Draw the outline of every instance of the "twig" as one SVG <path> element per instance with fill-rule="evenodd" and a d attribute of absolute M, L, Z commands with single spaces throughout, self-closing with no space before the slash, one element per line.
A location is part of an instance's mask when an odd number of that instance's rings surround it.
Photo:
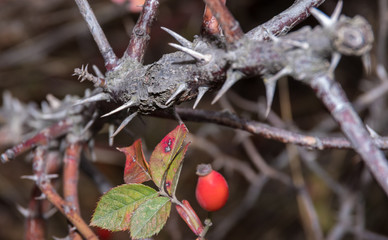
<path fill-rule="evenodd" d="M 151 27 L 156 17 L 157 11 L 159 4 L 159 0 L 146 0 L 143 6 L 142 12 L 138 20 L 133 29 L 130 41 L 125 53 L 127 55 L 123 57 L 127 56 L 131 58 L 136 60 L 141 63 L 143 62 L 145 52 L 149 42 L 150 38 Z"/>
<path fill-rule="evenodd" d="M 5 163 L 28 150 L 35 146 L 44 144 L 53 139 L 65 134 L 73 124 L 73 120 L 69 119 L 62 120 L 51 126 L 42 130 L 32 137 L 22 142 L 7 150 L 1 156 L 1 162 Z"/>
<path fill-rule="evenodd" d="M 254 134 L 270 139 L 279 141 L 285 143 L 290 143 L 314 149 L 322 149 L 331 148 L 344 149 L 353 147 L 347 139 L 339 137 L 320 137 L 301 134 L 267 125 L 256 121 L 244 119 L 232 113 L 221 111 L 223 112 L 204 110 L 194 110 L 186 108 L 176 108 L 177 112 L 183 120 L 199 122 L 208 122 L 215 123 L 219 125 L 227 126 L 232 128 L 241 129 Z M 375 142 L 378 147 L 382 149 L 388 149 L 388 139 L 385 137 L 375 138 Z M 172 118 L 172 116 L 160 115 L 159 116 Z"/>
<path fill-rule="evenodd" d="M 220 33 L 220 28 L 219 24 L 216 19 L 213 15 L 211 11 L 207 5 L 206 4 L 203 17 L 203 21 L 201 27 L 201 35 L 204 36 L 210 36 L 219 35 Z M 227 0 L 221 0 L 221 1 L 225 6 L 226 1 Z"/>
<path fill-rule="evenodd" d="M 118 59 L 110 45 L 95 16 L 93 11 L 90 6 L 87 0 L 75 0 L 82 15 L 84 19 L 87 24 L 90 31 L 104 59 L 106 70 L 112 70 L 117 64 Z"/>
<path fill-rule="evenodd" d="M 63 199 L 59 195 L 53 187 L 51 183 L 48 175 L 44 172 L 45 160 L 45 152 L 40 145 L 34 152 L 34 176 L 36 180 L 37 185 L 45 196 L 61 213 L 65 215 L 68 220 L 77 228 L 80 233 L 86 239 L 95 240 L 99 239 L 97 237 L 77 212 L 77 210 L 73 208 L 73 204 L 70 204 Z"/>
<path fill-rule="evenodd" d="M 30 201 L 26 213 L 25 239 L 30 240 L 41 239 L 45 239 L 45 221 L 43 217 L 43 207 L 44 201 L 40 200 L 42 199 L 36 199 L 41 196 L 41 192 L 39 188 L 36 186 L 34 186 Z"/>
<path fill-rule="evenodd" d="M 221 27 L 228 43 L 233 43 L 242 38 L 244 34 L 238 22 L 234 18 L 227 8 L 223 3 L 222 0 L 204 0 L 204 1 L 211 11 L 212 14 L 217 20 L 221 25 Z"/>
<path fill-rule="evenodd" d="M 356 113 L 345 96 L 346 96 L 341 86 L 328 75 L 322 75 L 314 78 L 310 83 L 311 87 L 315 90 L 317 95 L 329 110 L 333 117 L 338 123 L 344 133 L 352 144 L 355 151 L 357 151 L 362 157 L 364 161 L 369 168 L 376 179 L 380 184 L 387 195 L 388 193 L 388 166 L 387 161 L 383 154 L 376 145 L 373 139 L 369 134 L 361 120 Z"/>
<path fill-rule="evenodd" d="M 325 0 L 296 0 L 293 5 L 284 11 L 274 17 L 270 20 L 263 24 L 253 29 L 246 34 L 247 37 L 252 38 L 258 40 L 263 40 L 269 38 L 268 32 L 276 36 L 280 35 L 284 35 L 292 29 L 292 28 L 305 19 L 310 16 L 309 9 L 313 7 L 317 7 L 321 5 Z"/>

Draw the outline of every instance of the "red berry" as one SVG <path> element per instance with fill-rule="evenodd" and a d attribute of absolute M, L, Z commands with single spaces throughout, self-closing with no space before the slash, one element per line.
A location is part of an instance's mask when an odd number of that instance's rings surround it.
<path fill-rule="evenodd" d="M 196 188 L 196 198 L 201 207 L 207 211 L 216 211 L 222 208 L 225 204 L 228 198 L 229 194 L 228 184 L 225 179 L 221 174 L 216 171 L 212 170 L 211 165 L 209 164 L 200 164 L 197 168 L 197 174 L 199 176 Z"/>

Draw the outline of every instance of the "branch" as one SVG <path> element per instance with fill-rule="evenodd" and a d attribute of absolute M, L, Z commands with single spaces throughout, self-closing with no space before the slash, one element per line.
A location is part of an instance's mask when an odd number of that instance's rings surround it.
<path fill-rule="evenodd" d="M 104 58 L 105 66 L 107 70 L 112 70 L 117 64 L 118 59 L 110 45 L 95 16 L 93 11 L 90 6 L 87 0 L 75 0 L 82 15 L 95 41 L 98 46 L 100 52 Z"/>
<path fill-rule="evenodd" d="M 339 83 L 335 81 L 327 75 L 321 75 L 311 80 L 310 85 L 315 90 L 317 95 L 325 105 L 339 125 L 344 133 L 352 144 L 354 150 L 358 152 L 388 196 L 388 183 L 387 179 L 388 175 L 388 165 L 384 155 L 378 148 L 359 117 L 352 107 Z"/>
<path fill-rule="evenodd" d="M 144 3 L 142 12 L 136 24 L 133 29 L 130 42 L 126 50 L 124 58 L 129 57 L 136 60 L 141 63 L 143 62 L 145 52 L 149 42 L 150 38 L 151 27 L 156 17 L 157 10 L 159 5 L 159 0 L 148 0 Z"/>
<path fill-rule="evenodd" d="M 295 0 L 294 4 L 290 7 L 284 11 L 274 17 L 270 20 L 263 24 L 253 29 L 246 34 L 247 37 L 258 40 L 264 40 L 269 38 L 268 32 L 269 32 L 276 36 L 280 35 L 284 35 L 289 32 L 292 28 L 305 19 L 311 15 L 309 9 L 311 8 L 320 6 L 325 0 Z"/>
<path fill-rule="evenodd" d="M 233 43 L 242 38 L 244 34 L 238 22 L 234 18 L 225 5 L 222 0 L 204 0 L 206 4 L 206 6 L 210 9 L 212 14 L 217 20 L 221 25 L 221 27 L 228 43 Z"/>
<path fill-rule="evenodd" d="M 219 35 L 220 33 L 220 27 L 218 22 L 214 16 L 213 15 L 209 7 L 206 4 L 203 17 L 203 21 L 201 27 L 201 36 L 205 36 L 206 37 L 210 36 Z M 227 0 L 221 0 L 221 1 L 225 6 L 226 1 Z"/>
<path fill-rule="evenodd" d="M 205 110 L 195 110 L 184 108 L 176 108 L 176 111 L 183 120 L 198 122 L 209 122 L 237 129 L 241 129 L 251 133 L 257 135 L 270 139 L 285 143 L 290 143 L 314 149 L 321 149 L 319 150 L 330 148 L 344 149 L 351 148 L 351 144 L 347 139 L 339 137 L 320 137 L 301 134 L 283 129 L 270 126 L 266 124 L 242 118 L 232 113 L 221 111 L 221 112 Z M 388 149 L 388 138 L 384 137 L 374 139 L 375 143 L 382 149 Z M 157 116 L 172 118 L 174 116 L 161 115 Z"/>

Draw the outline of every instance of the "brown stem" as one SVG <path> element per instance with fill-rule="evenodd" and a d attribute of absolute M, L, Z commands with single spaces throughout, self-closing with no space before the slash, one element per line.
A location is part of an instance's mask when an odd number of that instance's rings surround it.
<path fill-rule="evenodd" d="M 234 114 L 225 111 L 221 112 L 205 110 L 195 110 L 183 108 L 177 108 L 176 110 L 180 117 L 184 120 L 199 122 L 209 122 L 237 129 L 241 129 L 251 133 L 259 135 L 266 138 L 286 143 L 290 143 L 315 149 L 320 149 L 335 148 L 339 149 L 352 148 L 351 144 L 347 139 L 339 137 L 319 137 L 297 133 L 283 129 L 270 126 L 266 124 L 242 118 Z M 385 137 L 375 138 L 375 142 L 378 147 L 382 149 L 388 149 L 388 139 Z M 174 117 L 170 116 L 168 117 L 172 118 Z"/>
<path fill-rule="evenodd" d="M 63 182 L 63 190 L 64 198 L 68 203 L 72 205 L 75 211 L 80 214 L 78 195 L 78 190 L 79 166 L 80 158 L 81 146 L 79 142 L 70 143 L 67 147 L 64 158 Z"/>
<path fill-rule="evenodd" d="M 217 20 L 221 25 L 221 27 L 228 43 L 233 43 L 237 41 L 242 38 L 244 34 L 238 22 L 234 18 L 228 9 L 223 2 L 223 0 L 204 0 L 204 1 L 211 11 L 212 14 Z"/>
<path fill-rule="evenodd" d="M 150 38 L 151 27 L 156 17 L 157 10 L 159 5 L 159 0 L 146 0 L 143 6 L 142 12 L 136 24 L 133 29 L 130 41 L 125 53 L 126 55 L 123 57 L 129 57 L 136 60 L 141 63 L 143 62 L 145 52 L 149 42 Z"/>
<path fill-rule="evenodd" d="M 309 9 L 311 8 L 320 6 L 325 0 L 296 0 L 293 5 L 284 11 L 274 17 L 270 20 L 263 24 L 253 29 L 246 34 L 247 37 L 259 40 L 269 39 L 268 32 L 274 35 L 284 35 L 292 29 L 296 25 L 311 15 Z M 266 29 L 266 31 L 263 30 Z"/>
<path fill-rule="evenodd" d="M 219 35 L 220 33 L 219 23 L 218 23 L 216 19 L 213 15 L 211 11 L 207 5 L 206 4 L 205 8 L 202 25 L 201 28 L 201 34 L 202 36 L 206 36 Z M 227 0 L 221 0 L 221 1 L 225 6 L 226 1 Z"/>
<path fill-rule="evenodd" d="M 34 155 L 33 163 L 34 169 L 34 173 L 36 177 L 36 182 L 38 186 L 47 199 L 63 214 L 64 214 L 69 221 L 74 225 L 82 236 L 86 239 L 90 239 L 97 240 L 98 238 L 81 217 L 77 212 L 73 205 L 64 200 L 56 191 L 52 185 L 48 176 L 44 171 L 45 167 L 45 150 L 40 146 L 35 150 Z"/>
<path fill-rule="evenodd" d="M 28 150 L 29 150 L 33 147 L 47 143 L 49 140 L 54 139 L 66 133 L 72 125 L 73 121 L 69 119 L 64 119 L 66 120 L 62 120 L 51 126 L 42 130 L 32 137 L 22 142 L 7 150 L 1 156 L 1 162 L 5 163 Z"/>
<path fill-rule="evenodd" d="M 388 165 L 385 157 L 373 140 L 359 117 L 352 107 L 339 83 L 327 75 L 322 75 L 312 79 L 310 85 L 315 90 L 317 95 L 325 105 L 333 117 L 338 123 L 344 133 L 352 144 L 354 150 L 359 153 L 370 170 L 387 195 L 388 193 Z"/>
<path fill-rule="evenodd" d="M 118 59 L 110 45 L 101 27 L 96 18 L 94 13 L 89 4 L 87 0 L 75 0 L 78 6 L 79 10 L 88 26 L 89 30 L 91 33 L 95 41 L 98 46 L 100 52 L 104 58 L 105 66 L 107 70 L 112 70 L 117 64 Z"/>
<path fill-rule="evenodd" d="M 35 240 L 46 239 L 45 236 L 45 222 L 43 216 L 43 207 L 44 201 L 40 200 L 37 199 L 37 197 L 41 196 L 41 192 L 39 188 L 35 185 L 29 202 L 28 209 L 28 210 L 26 218 L 25 235 L 25 239 L 30 240 Z"/>

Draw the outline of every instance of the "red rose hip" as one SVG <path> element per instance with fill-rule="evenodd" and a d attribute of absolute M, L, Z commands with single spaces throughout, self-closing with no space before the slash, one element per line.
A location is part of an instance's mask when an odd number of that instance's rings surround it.
<path fill-rule="evenodd" d="M 216 171 L 212 170 L 211 165 L 209 164 L 201 164 L 197 166 L 197 175 L 199 176 L 196 188 L 196 198 L 201 207 L 207 211 L 211 212 L 212 211 L 216 211 L 222 208 L 225 204 L 228 198 L 229 194 L 228 184 L 225 179 L 221 174 Z"/>

